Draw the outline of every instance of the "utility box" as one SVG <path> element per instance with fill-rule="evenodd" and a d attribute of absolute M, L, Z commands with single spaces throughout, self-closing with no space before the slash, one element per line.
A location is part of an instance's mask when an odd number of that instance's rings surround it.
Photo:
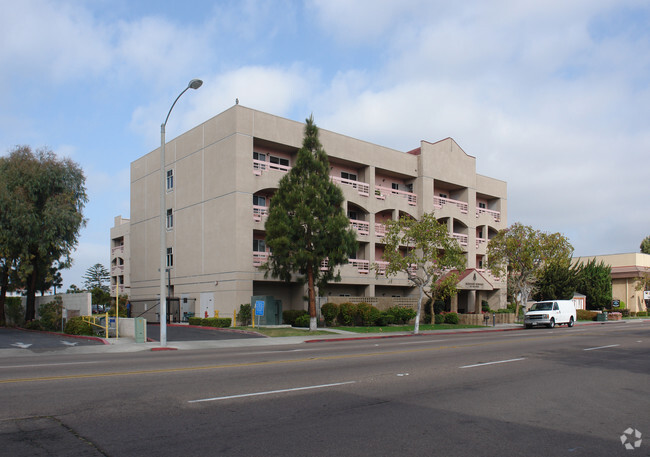
<path fill-rule="evenodd" d="M 134 320 L 134 335 L 136 343 L 145 343 L 147 339 L 146 330 L 147 330 L 146 323 L 146 319 L 142 317 L 135 317 Z"/>
<path fill-rule="evenodd" d="M 608 314 L 607 312 L 603 312 L 599 314 L 597 314 L 596 319 L 596 321 L 607 321 L 608 319 Z"/>
<path fill-rule="evenodd" d="M 255 325 L 278 325 L 282 324 L 282 307 L 281 300 L 276 299 L 272 296 L 251 296 L 251 313 L 255 320 Z"/>

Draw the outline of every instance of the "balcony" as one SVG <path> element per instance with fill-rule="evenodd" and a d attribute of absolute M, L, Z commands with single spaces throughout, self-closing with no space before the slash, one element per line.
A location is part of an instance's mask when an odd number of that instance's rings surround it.
<path fill-rule="evenodd" d="M 500 222 L 500 212 L 498 211 L 491 210 L 484 208 L 477 207 L 476 210 L 476 217 L 478 218 L 482 214 L 487 214 L 491 216 L 494 220 L 496 222 Z"/>
<path fill-rule="evenodd" d="M 352 259 L 348 259 L 348 263 L 352 266 L 357 268 L 358 272 L 361 274 L 369 274 L 369 260 Z M 329 266 L 328 259 L 326 259 L 321 262 L 321 270 L 327 270 Z"/>
<path fill-rule="evenodd" d="M 119 255 L 123 255 L 124 253 L 124 245 L 119 245 L 121 246 L 118 246 L 111 248 L 111 255 L 114 256 Z"/>
<path fill-rule="evenodd" d="M 476 248 L 478 249 L 482 244 L 487 243 L 488 240 L 484 238 L 476 238 Z"/>
<path fill-rule="evenodd" d="M 270 252 L 266 251 L 265 252 L 259 251 L 254 251 L 253 254 L 253 266 L 255 267 L 259 267 L 268 261 L 269 255 L 270 257 Z"/>
<path fill-rule="evenodd" d="M 459 208 L 461 213 L 466 214 L 468 213 L 468 204 L 464 202 L 447 198 L 441 197 L 434 197 L 434 207 L 440 209 L 446 205 L 453 205 Z"/>
<path fill-rule="evenodd" d="M 463 246 L 468 246 L 468 235 L 466 235 L 458 233 L 452 233 L 452 238 L 456 239 L 462 247 Z"/>
<path fill-rule="evenodd" d="M 387 195 L 396 195 L 403 198 L 407 199 L 408 204 L 412 206 L 417 206 L 417 195 L 413 193 L 385 187 L 384 186 L 376 185 L 375 188 L 375 195 L 377 199 L 384 200 Z"/>
<path fill-rule="evenodd" d="M 389 262 L 385 261 L 376 261 L 375 263 L 377 276 L 378 275 L 384 276 L 386 275 L 386 271 L 389 264 Z M 411 274 L 415 274 L 417 270 L 417 265 L 415 264 L 411 264 L 408 268 L 408 272 Z"/>
<path fill-rule="evenodd" d="M 111 266 L 111 275 L 119 275 L 124 274 L 124 265 L 115 265 Z"/>
<path fill-rule="evenodd" d="M 386 232 L 386 225 L 381 223 L 375 223 L 375 235 L 380 238 L 382 238 L 385 236 Z"/>
<path fill-rule="evenodd" d="M 265 206 L 253 205 L 253 220 L 256 222 L 261 222 L 264 218 L 268 217 L 268 212 L 269 208 Z"/>
<path fill-rule="evenodd" d="M 356 230 L 359 235 L 369 235 L 369 229 L 370 225 L 369 222 L 358 220 L 351 219 L 350 221 L 350 225 Z"/>
<path fill-rule="evenodd" d="M 329 176 L 333 183 L 334 182 L 338 184 L 352 187 L 358 191 L 359 195 L 367 197 L 369 196 L 369 184 L 362 182 L 352 180 L 335 176 Z"/>
<path fill-rule="evenodd" d="M 257 176 L 261 176 L 264 171 L 271 170 L 276 170 L 285 173 L 289 171 L 292 167 L 274 163 L 253 159 L 253 173 Z"/>

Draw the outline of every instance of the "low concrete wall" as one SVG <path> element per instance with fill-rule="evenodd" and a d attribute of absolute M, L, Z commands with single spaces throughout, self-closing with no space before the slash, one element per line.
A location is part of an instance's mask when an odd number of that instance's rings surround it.
<path fill-rule="evenodd" d="M 88 316 L 92 314 L 91 302 L 92 298 L 91 293 L 83 292 L 85 293 L 67 294 L 58 294 L 56 295 L 62 298 L 63 307 L 68 311 L 68 318 L 83 315 Z M 54 295 L 47 295 L 45 296 L 35 296 L 36 319 L 40 318 L 38 312 L 40 305 L 54 301 Z M 26 303 L 26 297 L 21 297 L 21 303 L 24 310 Z"/>

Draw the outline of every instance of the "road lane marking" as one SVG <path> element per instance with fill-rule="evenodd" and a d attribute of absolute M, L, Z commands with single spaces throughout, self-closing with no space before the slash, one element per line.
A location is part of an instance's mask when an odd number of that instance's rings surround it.
<path fill-rule="evenodd" d="M 267 395 L 299 391 L 332 387 L 357 383 L 355 381 L 346 381 L 348 382 L 343 382 L 310 386 L 283 389 L 268 391 L 234 395 L 201 399 L 193 400 L 189 400 L 188 403 L 194 403 L 216 401 L 256 396 Z"/>
<path fill-rule="evenodd" d="M 459 368 L 469 368 L 483 366 L 497 364 L 512 362 L 517 361 L 525 360 L 525 358 L 515 358 L 517 359 L 512 359 L 497 361 L 481 363 L 470 365 L 462 366 Z"/>
<path fill-rule="evenodd" d="M 100 363 L 97 361 L 87 361 L 83 362 L 76 362 L 54 363 L 40 364 L 18 365 L 14 365 L 0 366 L 0 369 L 9 368 L 19 368 L 51 366 L 77 365 L 80 364 L 89 364 Z"/>
<path fill-rule="evenodd" d="M 583 349 L 585 351 L 596 350 L 606 348 L 616 347 L 620 345 L 618 344 L 614 344 L 612 345 L 608 345 L 604 346 L 594 347 Z"/>

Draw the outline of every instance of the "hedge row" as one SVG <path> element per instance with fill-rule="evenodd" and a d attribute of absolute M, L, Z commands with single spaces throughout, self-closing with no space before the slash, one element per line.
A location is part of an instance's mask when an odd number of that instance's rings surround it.
<path fill-rule="evenodd" d="M 368 303 L 362 302 L 357 304 L 347 302 L 339 305 L 332 303 L 327 303 L 321 306 L 321 313 L 327 326 L 384 326 L 394 324 L 406 324 L 415 317 L 416 313 L 413 309 L 403 307 L 395 306 L 385 311 L 381 311 Z"/>
<path fill-rule="evenodd" d="M 210 318 L 190 317 L 188 320 L 190 325 L 193 325 L 211 327 L 225 328 L 231 326 L 232 320 L 231 318 L 216 318 L 214 317 Z"/>

